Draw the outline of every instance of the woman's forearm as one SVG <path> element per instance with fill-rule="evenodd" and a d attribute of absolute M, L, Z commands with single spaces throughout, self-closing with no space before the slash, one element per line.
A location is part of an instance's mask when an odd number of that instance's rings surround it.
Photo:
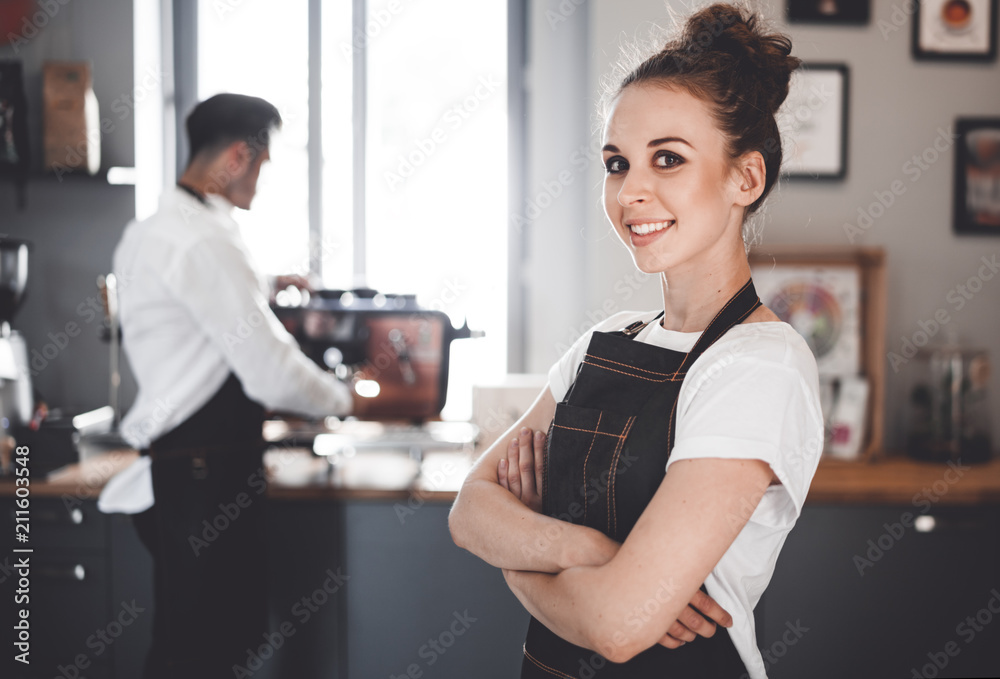
<path fill-rule="evenodd" d="M 618 545 L 596 530 L 562 521 L 534 512 L 498 484 L 483 480 L 468 482 L 460 492 L 449 518 L 452 536 L 457 545 L 471 552 L 490 564 L 499 568 L 554 573 L 575 565 L 604 563 L 615 553 Z"/>
<path fill-rule="evenodd" d="M 655 608 L 656 616 L 673 620 L 679 618 L 693 592 L 682 595 L 674 581 L 663 582 L 649 600 L 630 610 L 613 584 L 616 577 L 607 567 L 572 567 L 557 574 L 504 570 L 506 582 L 527 611 L 553 632 L 570 643 L 596 651 L 612 662 L 625 662 L 656 643 L 668 628 L 650 630 L 651 611 Z"/>

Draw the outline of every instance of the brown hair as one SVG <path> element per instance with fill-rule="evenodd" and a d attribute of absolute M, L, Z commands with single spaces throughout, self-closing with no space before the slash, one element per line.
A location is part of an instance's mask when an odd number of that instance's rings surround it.
<path fill-rule="evenodd" d="M 625 76 L 614 96 L 632 84 L 655 83 L 680 87 L 711 104 L 718 126 L 728 140 L 727 151 L 733 160 L 748 152 L 757 151 L 764 157 L 766 173 L 764 190 L 760 197 L 745 210 L 746 217 L 758 209 L 777 180 L 782 158 L 781 138 L 774 116 L 787 96 L 791 72 L 802 62 L 791 55 L 791 41 L 786 35 L 763 32 L 757 13 L 729 4 L 717 3 L 703 8 L 688 18 L 679 37 L 669 42 L 658 52 L 641 63 Z"/>

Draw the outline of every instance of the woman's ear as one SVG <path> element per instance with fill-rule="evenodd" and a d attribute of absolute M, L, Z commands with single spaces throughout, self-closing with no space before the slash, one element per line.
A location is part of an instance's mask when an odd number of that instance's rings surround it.
<path fill-rule="evenodd" d="M 766 177 L 766 168 L 762 154 L 756 151 L 752 151 L 740 158 L 737 170 L 737 192 L 736 203 L 743 207 L 747 207 L 754 203 L 764 192 Z"/>

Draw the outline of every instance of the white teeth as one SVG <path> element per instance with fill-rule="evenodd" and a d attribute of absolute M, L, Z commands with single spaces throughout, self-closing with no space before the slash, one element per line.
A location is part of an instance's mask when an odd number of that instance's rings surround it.
<path fill-rule="evenodd" d="M 668 222 L 638 224 L 630 226 L 631 232 L 640 235 L 645 235 L 649 233 L 659 231 L 664 229 L 671 225 L 674 221 L 667 221 Z"/>

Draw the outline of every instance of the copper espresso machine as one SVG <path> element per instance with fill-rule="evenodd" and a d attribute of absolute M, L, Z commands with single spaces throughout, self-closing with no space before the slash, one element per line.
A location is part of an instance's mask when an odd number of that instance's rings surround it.
<path fill-rule="evenodd" d="M 406 450 L 418 462 L 427 451 L 471 449 L 477 432 L 472 424 L 440 421 L 440 413 L 446 402 L 451 341 L 482 336 L 483 332 L 471 331 L 466 323 L 456 329 L 446 313 L 420 307 L 414 295 L 383 294 L 367 287 L 350 290 L 321 290 L 307 296 L 305 303 L 294 306 L 271 305 L 276 315 L 314 362 L 351 384 L 361 398 L 356 399 L 354 417 L 344 421 L 311 426 L 305 423 L 279 428 L 267 438 L 274 444 L 310 447 L 318 454 L 336 456 L 344 450 Z"/>

